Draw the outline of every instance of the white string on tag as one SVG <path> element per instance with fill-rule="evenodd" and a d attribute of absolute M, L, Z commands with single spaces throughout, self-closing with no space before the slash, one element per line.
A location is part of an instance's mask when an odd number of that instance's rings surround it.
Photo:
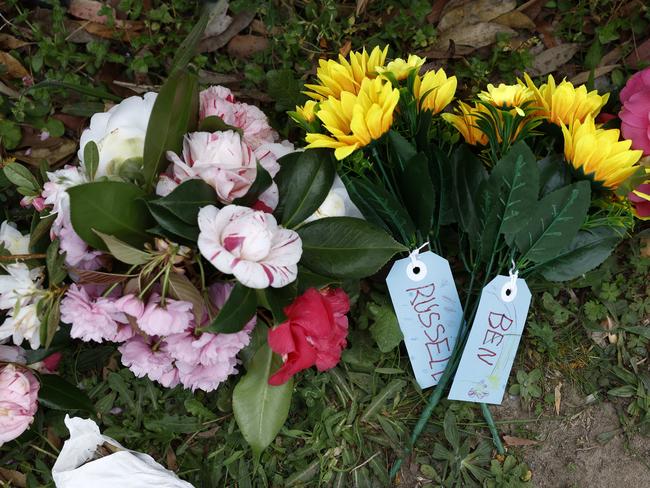
<path fill-rule="evenodd" d="M 426 242 L 418 248 L 412 251 L 409 255 L 411 261 L 408 265 L 406 269 L 406 273 L 409 279 L 416 282 L 423 280 L 427 275 L 427 267 L 425 263 L 418 259 L 420 251 L 430 244 Z"/>
<path fill-rule="evenodd" d="M 512 262 L 512 266 L 509 272 L 510 281 L 508 283 L 504 284 L 501 290 L 501 299 L 507 303 L 512 302 L 516 298 L 517 294 L 517 281 L 519 272 L 513 259 Z"/>

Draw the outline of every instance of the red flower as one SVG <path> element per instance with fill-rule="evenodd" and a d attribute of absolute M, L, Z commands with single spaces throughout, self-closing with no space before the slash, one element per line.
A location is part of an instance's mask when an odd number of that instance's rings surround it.
<path fill-rule="evenodd" d="M 268 332 L 268 342 L 271 349 L 283 357 L 284 364 L 269 380 L 269 384 L 277 386 L 285 383 L 298 372 L 315 365 L 320 372 L 334 367 L 340 360 L 342 349 L 347 345 L 348 320 L 345 314 L 349 311 L 349 298 L 342 289 L 330 289 L 319 291 L 311 287 L 284 310 L 287 320 Z"/>

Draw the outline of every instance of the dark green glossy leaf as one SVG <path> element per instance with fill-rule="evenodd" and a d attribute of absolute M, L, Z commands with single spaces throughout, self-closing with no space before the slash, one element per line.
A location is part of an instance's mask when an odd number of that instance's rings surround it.
<path fill-rule="evenodd" d="M 256 177 L 248 192 L 244 196 L 233 201 L 233 205 L 247 206 L 251 206 L 256 203 L 262 193 L 272 184 L 273 180 L 270 175 L 262 165 L 257 161 L 256 173 Z"/>
<path fill-rule="evenodd" d="M 387 134 L 386 138 L 388 145 L 390 157 L 395 168 L 404 170 L 407 166 L 407 163 L 415 158 L 417 154 L 417 150 L 406 138 L 396 131 L 390 130 Z"/>
<path fill-rule="evenodd" d="M 198 130 L 202 132 L 219 132 L 231 130 L 237 132 L 241 134 L 242 132 L 241 128 L 227 124 L 221 117 L 216 116 L 212 115 L 214 116 L 209 116 L 200 121 L 198 126 Z"/>
<path fill-rule="evenodd" d="M 154 222 L 143 199 L 145 192 L 140 188 L 130 183 L 113 181 L 99 181 L 71 187 L 67 190 L 70 196 L 71 219 L 74 230 L 82 239 L 96 249 L 107 249 L 101 238 L 96 234 L 95 230 L 114 237 L 135 247 L 141 247 L 146 242 L 151 240 L 151 236 L 145 232 Z"/>
<path fill-rule="evenodd" d="M 332 217 L 313 221 L 300 228 L 298 232 L 302 240 L 303 250 L 301 264 L 316 273 L 341 278 L 362 278 L 372 275 L 388 262 L 396 253 L 409 250 L 394 240 L 391 236 L 381 229 L 363 220 L 346 217 Z"/>
<path fill-rule="evenodd" d="M 581 181 L 572 185 L 564 187 L 549 194 L 539 201 L 528 225 L 521 230 L 515 237 L 516 244 L 523 257 L 536 263 L 543 263 L 557 257 L 566 243 L 573 240 L 585 220 L 590 203 L 590 184 L 586 181 Z"/>
<path fill-rule="evenodd" d="M 61 376 L 52 374 L 43 374 L 39 376 L 41 385 L 38 393 L 39 401 L 44 407 L 60 410 L 83 410 L 90 412 L 94 412 L 94 405 L 85 393 L 62 378 Z"/>
<path fill-rule="evenodd" d="M 263 296 L 263 300 L 259 301 L 268 307 L 272 314 L 276 325 L 282 322 L 286 319 L 284 312 L 284 308 L 291 304 L 298 294 L 297 287 L 297 280 L 292 283 L 282 288 L 273 288 L 269 287 L 258 291 Z"/>
<path fill-rule="evenodd" d="M 55 239 L 48 247 L 46 253 L 46 265 L 48 273 L 48 281 L 50 286 L 55 286 L 59 284 L 68 276 L 65 267 L 65 253 L 60 254 L 60 243 L 58 239 Z"/>
<path fill-rule="evenodd" d="M 272 352 L 268 345 L 264 343 L 255 354 L 248 368 L 247 372 L 236 385 L 233 392 L 233 410 L 236 421 L 242 434 L 250 446 L 256 458 L 273 441 L 287 419 L 293 390 L 293 379 L 280 386 L 272 386 L 267 383 L 272 372 L 281 364 L 280 358 Z"/>
<path fill-rule="evenodd" d="M 256 290 L 248 288 L 237 282 L 228 299 L 216 316 L 205 330 L 214 333 L 232 333 L 239 332 L 251 319 L 256 314 L 257 301 Z"/>
<path fill-rule="evenodd" d="M 162 87 L 155 101 L 150 117 L 144 144 L 143 160 L 144 164 L 143 171 L 145 179 L 145 189 L 153 188 L 156 178 L 167 163 L 166 156 L 166 151 L 180 152 L 185 134 L 193 131 L 196 126 L 198 117 L 198 82 L 196 76 L 184 71 L 179 71 L 169 77 Z"/>
<path fill-rule="evenodd" d="M 96 172 L 98 168 L 99 162 L 99 151 L 97 145 L 94 141 L 90 141 L 85 144 L 83 151 L 84 153 L 84 166 L 87 173 L 91 181 L 94 180 Z"/>
<path fill-rule="evenodd" d="M 540 176 L 540 198 L 558 189 L 571 183 L 571 174 L 568 166 L 561 154 L 552 154 L 537 162 Z"/>
<path fill-rule="evenodd" d="M 479 193 L 480 186 L 487 178 L 487 173 L 482 163 L 471 151 L 467 145 L 462 145 L 452 154 L 451 167 L 452 186 L 451 197 L 457 220 L 462 231 L 469 234 L 470 238 L 474 238 L 479 235 L 481 228 L 479 210 L 476 197 Z"/>
<path fill-rule="evenodd" d="M 209 205 L 213 205 L 218 203 L 217 195 L 213 187 L 201 179 L 191 179 L 182 183 L 166 196 L 148 202 L 149 206 L 156 206 L 164 208 L 189 225 L 197 225 L 197 216 L 200 208 Z"/>
<path fill-rule="evenodd" d="M 104 242 L 110 253 L 118 260 L 131 265 L 141 265 L 150 261 L 154 255 L 136 248 L 129 245 L 110 235 L 109 235 L 96 231 L 95 232 Z"/>
<path fill-rule="evenodd" d="M 559 252 L 557 256 L 546 263 L 538 270 L 544 278 L 550 281 L 567 281 L 578 277 L 597 267 L 609 257 L 616 246 L 622 240 L 622 236 L 616 228 L 604 226 L 580 230 L 573 240 Z"/>
<path fill-rule="evenodd" d="M 198 224 L 194 225 L 189 224 L 179 218 L 166 208 L 148 203 L 148 207 L 151 214 L 160 227 L 165 231 L 170 234 L 170 238 L 179 237 L 189 241 L 194 242 L 198 239 L 199 231 Z"/>
<path fill-rule="evenodd" d="M 429 171 L 429 163 L 425 154 L 419 153 L 412 158 L 405 162 L 404 169 L 396 172 L 401 195 L 411 218 L 422 235 L 427 236 L 432 228 L 436 196 L 433 183 Z"/>
<path fill-rule="evenodd" d="M 212 9 L 220 11 L 220 4 L 223 4 L 223 0 L 218 5 L 206 4 L 199 18 L 192 29 L 182 42 L 178 47 L 171 63 L 170 73 L 174 73 L 178 71 L 184 70 L 192 59 L 197 53 L 197 48 L 199 43 L 202 38 L 211 16 Z"/>
<path fill-rule="evenodd" d="M 288 158 L 281 163 L 281 168 L 275 179 L 278 186 L 280 200 L 281 204 L 275 213 L 280 223 L 289 228 L 294 227 L 302 222 L 316 211 L 325 199 L 331 188 L 334 180 L 335 168 L 331 151 L 316 149 L 302 152 L 295 158 Z"/>

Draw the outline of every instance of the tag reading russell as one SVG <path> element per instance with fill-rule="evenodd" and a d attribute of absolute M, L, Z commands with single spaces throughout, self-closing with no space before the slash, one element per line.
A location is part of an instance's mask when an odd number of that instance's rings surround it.
<path fill-rule="evenodd" d="M 425 388 L 436 385 L 445 369 L 456 341 L 462 318 L 462 309 L 449 264 L 447 260 L 431 252 L 419 254 L 415 252 L 409 257 L 396 261 L 387 277 L 387 284 L 391 298 L 405 342 L 416 379 L 421 388 Z"/>
<path fill-rule="evenodd" d="M 524 280 L 515 277 L 497 276 L 482 290 L 478 309 L 453 382 L 448 399 L 493 404 L 501 404 L 506 385 L 523 331 L 531 299 L 531 294 Z"/>

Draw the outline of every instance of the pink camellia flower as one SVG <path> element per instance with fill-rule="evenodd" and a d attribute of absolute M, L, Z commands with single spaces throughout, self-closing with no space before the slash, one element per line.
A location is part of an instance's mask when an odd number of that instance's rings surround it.
<path fill-rule="evenodd" d="M 632 141 L 632 148 L 642 150 L 645 155 L 650 155 L 650 67 L 633 75 L 628 81 L 620 93 L 620 99 L 622 104 L 622 108 L 619 114 L 621 121 L 621 130 L 623 137 Z"/>
<path fill-rule="evenodd" d="M 199 115 L 201 120 L 213 115 L 220 118 L 227 124 L 242 129 L 246 141 L 254 149 L 265 142 L 273 142 L 277 139 L 277 135 L 270 126 L 266 115 L 257 107 L 244 103 L 237 102 L 234 96 L 230 90 L 221 86 L 214 86 L 200 92 L 200 110 Z"/>
<path fill-rule="evenodd" d="M 105 340 L 118 342 L 122 342 L 132 336 L 133 332 L 124 313 L 117 309 L 115 302 L 112 298 L 91 296 L 87 288 L 82 285 L 72 284 L 65 294 L 60 307 L 62 321 L 72 325 L 70 335 L 74 338 L 78 338 L 84 341 L 92 341 L 101 342 Z"/>
<path fill-rule="evenodd" d="M 39 384 L 35 376 L 29 369 L 9 363 L 0 366 L 0 447 L 3 443 L 13 440 L 22 434 L 32 422 L 38 407 L 37 402 Z"/>
<path fill-rule="evenodd" d="M 251 288 L 282 287 L 294 281 L 297 276 L 297 265 L 302 253 L 301 239 L 295 231 L 279 227 L 275 219 L 271 214 L 236 205 L 230 205 L 221 209 L 211 206 L 204 207 L 199 211 L 198 220 L 200 231 L 198 239 L 198 246 L 201 254 L 223 273 L 232 274 L 244 285 Z"/>
<path fill-rule="evenodd" d="M 152 294 L 142 314 L 137 320 L 139 328 L 146 333 L 153 336 L 165 336 L 176 333 L 182 332 L 190 326 L 194 317 L 192 309 L 193 305 L 189 302 L 167 298 L 163 304 L 161 304 L 161 297 L 157 294 Z"/>
<path fill-rule="evenodd" d="M 172 179 L 177 183 L 194 178 L 200 178 L 213 187 L 217 193 L 219 200 L 225 203 L 230 203 L 236 198 L 241 197 L 246 194 L 256 177 L 257 172 L 256 161 L 251 148 L 245 143 L 237 132 L 230 130 L 228 131 L 211 133 L 205 132 L 195 132 L 185 136 L 183 147 L 183 161 L 172 151 L 167 153 L 167 157 L 173 164 L 172 171 L 173 175 Z M 160 185 L 168 185 L 162 177 L 157 192 L 166 191 Z"/>
<path fill-rule="evenodd" d="M 341 289 L 332 289 L 319 291 L 311 287 L 284 310 L 288 320 L 268 331 L 268 344 L 271 349 L 283 357 L 284 364 L 276 373 L 269 378 L 269 384 L 274 385 L 284 384 L 298 372 L 315 365 L 320 372 L 332 368 L 339 362 L 342 350 L 346 345 L 346 339 L 348 331 L 348 320 L 346 315 L 349 310 L 349 300 L 347 294 Z"/>
<path fill-rule="evenodd" d="M 145 340 L 142 336 L 136 335 L 121 345 L 118 349 L 122 355 L 122 363 L 126 366 L 138 377 L 148 376 L 152 381 L 157 381 L 164 386 L 171 388 L 175 386 L 179 383 L 178 372 L 174 365 L 173 360 L 167 349 L 167 345 L 164 341 L 154 342 L 151 339 Z"/>

